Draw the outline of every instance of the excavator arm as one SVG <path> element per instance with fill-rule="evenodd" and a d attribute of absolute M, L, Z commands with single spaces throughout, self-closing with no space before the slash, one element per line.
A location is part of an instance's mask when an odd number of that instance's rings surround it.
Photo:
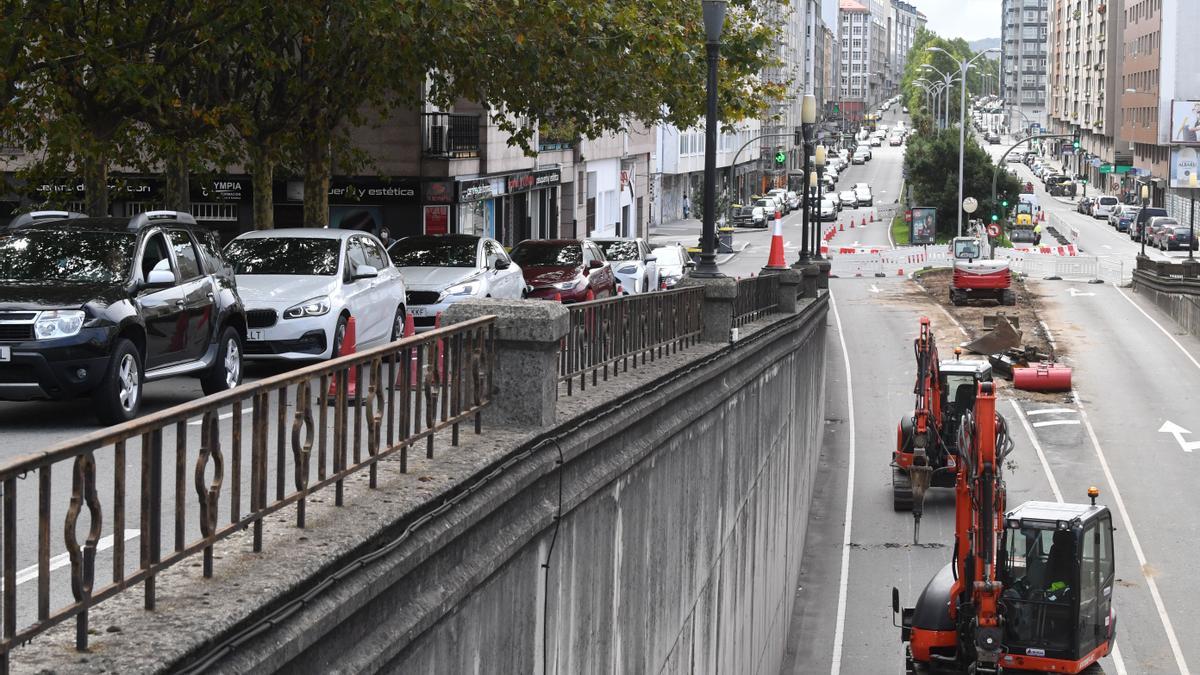
<path fill-rule="evenodd" d="M 916 398 L 914 414 L 913 457 L 908 470 L 912 493 L 912 511 L 914 519 L 913 544 L 919 540 L 919 530 L 925 494 L 930 485 L 933 471 L 929 454 L 941 439 L 939 426 L 941 418 L 941 379 L 939 369 L 939 359 L 930 321 L 927 317 L 921 317 L 918 337 L 913 341 L 917 367 L 917 376 L 914 391 Z"/>

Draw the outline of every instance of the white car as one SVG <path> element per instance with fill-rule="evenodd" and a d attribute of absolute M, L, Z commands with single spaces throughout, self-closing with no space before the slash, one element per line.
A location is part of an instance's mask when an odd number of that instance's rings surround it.
<path fill-rule="evenodd" d="M 611 238 L 609 239 L 592 239 L 602 250 L 606 258 L 610 263 L 625 294 L 638 294 L 658 290 L 660 281 L 657 260 L 646 240 L 642 238 L 632 239 Z"/>
<path fill-rule="evenodd" d="M 1092 214 L 1093 218 L 1100 219 L 1108 219 L 1119 202 L 1118 198 L 1108 195 L 1099 196 L 1093 206 Z"/>
<path fill-rule="evenodd" d="M 513 262 L 499 242 L 489 238 L 463 234 L 421 235 L 398 239 L 389 250 L 392 260 L 402 273 L 408 287 L 408 309 L 417 333 L 433 329 L 437 322 L 437 317 L 453 303 L 475 298 L 521 299 L 528 292 L 521 267 Z"/>
<path fill-rule="evenodd" d="M 822 198 L 820 206 L 820 217 L 822 221 L 833 221 L 837 219 L 837 215 L 839 211 L 839 206 L 834 197 L 826 196 Z"/>
<path fill-rule="evenodd" d="M 843 208 L 856 208 L 858 205 L 855 191 L 851 190 L 844 190 L 838 194 L 838 198 Z"/>
<path fill-rule="evenodd" d="M 864 184 L 859 184 L 855 187 L 854 192 L 856 201 L 859 206 L 873 206 L 873 196 L 869 186 L 864 186 Z"/>
<path fill-rule="evenodd" d="M 229 242 L 224 254 L 234 269 L 239 293 L 246 309 L 247 329 L 246 359 L 315 360 L 339 356 L 350 318 L 354 318 L 356 342 L 359 348 L 374 347 L 402 337 L 407 319 L 405 279 L 392 264 L 380 241 L 370 234 L 353 230 L 297 228 L 248 232 Z"/>
<path fill-rule="evenodd" d="M 787 190 L 782 188 L 776 188 L 768 191 L 767 195 L 775 199 L 780 202 L 781 213 L 785 214 L 789 213 L 791 209 Z"/>
<path fill-rule="evenodd" d="M 872 147 L 881 147 L 883 143 L 882 137 L 878 136 L 872 136 L 869 141 L 869 145 Z"/>
<path fill-rule="evenodd" d="M 801 200 L 799 195 L 794 191 L 788 191 L 787 196 L 789 209 L 792 211 L 798 210 L 801 206 Z"/>

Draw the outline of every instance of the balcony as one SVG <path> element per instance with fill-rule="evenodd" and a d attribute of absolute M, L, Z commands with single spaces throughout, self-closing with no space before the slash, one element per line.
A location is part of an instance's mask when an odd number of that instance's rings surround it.
<path fill-rule="evenodd" d="M 480 149 L 480 115 L 474 114 L 437 113 L 423 113 L 423 154 L 427 157 L 450 159 L 473 158 L 479 157 Z"/>

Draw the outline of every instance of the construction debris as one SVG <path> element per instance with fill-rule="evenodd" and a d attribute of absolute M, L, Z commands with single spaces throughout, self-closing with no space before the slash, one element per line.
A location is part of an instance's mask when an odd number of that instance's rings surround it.
<path fill-rule="evenodd" d="M 1001 313 L 990 317 L 984 316 L 984 327 L 986 331 L 979 338 L 966 344 L 964 348 L 974 353 L 987 356 L 993 354 L 1002 353 L 1017 346 L 1022 344 L 1022 335 L 1005 314 Z M 989 329 L 988 323 L 993 324 Z"/>

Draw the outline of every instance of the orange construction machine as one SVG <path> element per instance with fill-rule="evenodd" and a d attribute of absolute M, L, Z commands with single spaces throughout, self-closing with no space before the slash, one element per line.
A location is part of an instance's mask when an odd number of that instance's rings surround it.
<path fill-rule="evenodd" d="M 1018 670 L 1051 673 L 1099 672 L 1098 661 L 1114 647 L 1116 620 L 1112 605 L 1114 578 L 1113 526 L 1108 508 L 1094 504 L 1099 490 L 1089 488 L 1090 505 L 1030 501 L 1006 513 L 1003 470 L 1012 446 L 1003 417 L 997 414 L 993 383 L 980 382 L 972 410 L 964 415 L 958 430 L 958 467 L 956 473 L 955 535 L 951 561 L 926 586 L 914 607 L 901 609 L 898 589 L 892 591 L 893 614 L 899 614 L 902 641 L 907 643 L 906 672 L 993 673 Z"/>
<path fill-rule="evenodd" d="M 954 360 L 940 362 L 929 319 L 922 316 L 914 346 L 917 370 L 914 391 L 916 398 L 913 414 L 902 418 L 897 428 L 897 443 L 892 459 L 893 504 L 896 511 L 912 511 L 914 515 L 914 543 L 918 535 L 926 490 L 930 487 L 953 487 L 957 465 L 957 433 L 961 417 L 973 406 L 977 383 L 992 381 L 992 367 L 987 361 L 960 361 L 958 349 Z"/>

